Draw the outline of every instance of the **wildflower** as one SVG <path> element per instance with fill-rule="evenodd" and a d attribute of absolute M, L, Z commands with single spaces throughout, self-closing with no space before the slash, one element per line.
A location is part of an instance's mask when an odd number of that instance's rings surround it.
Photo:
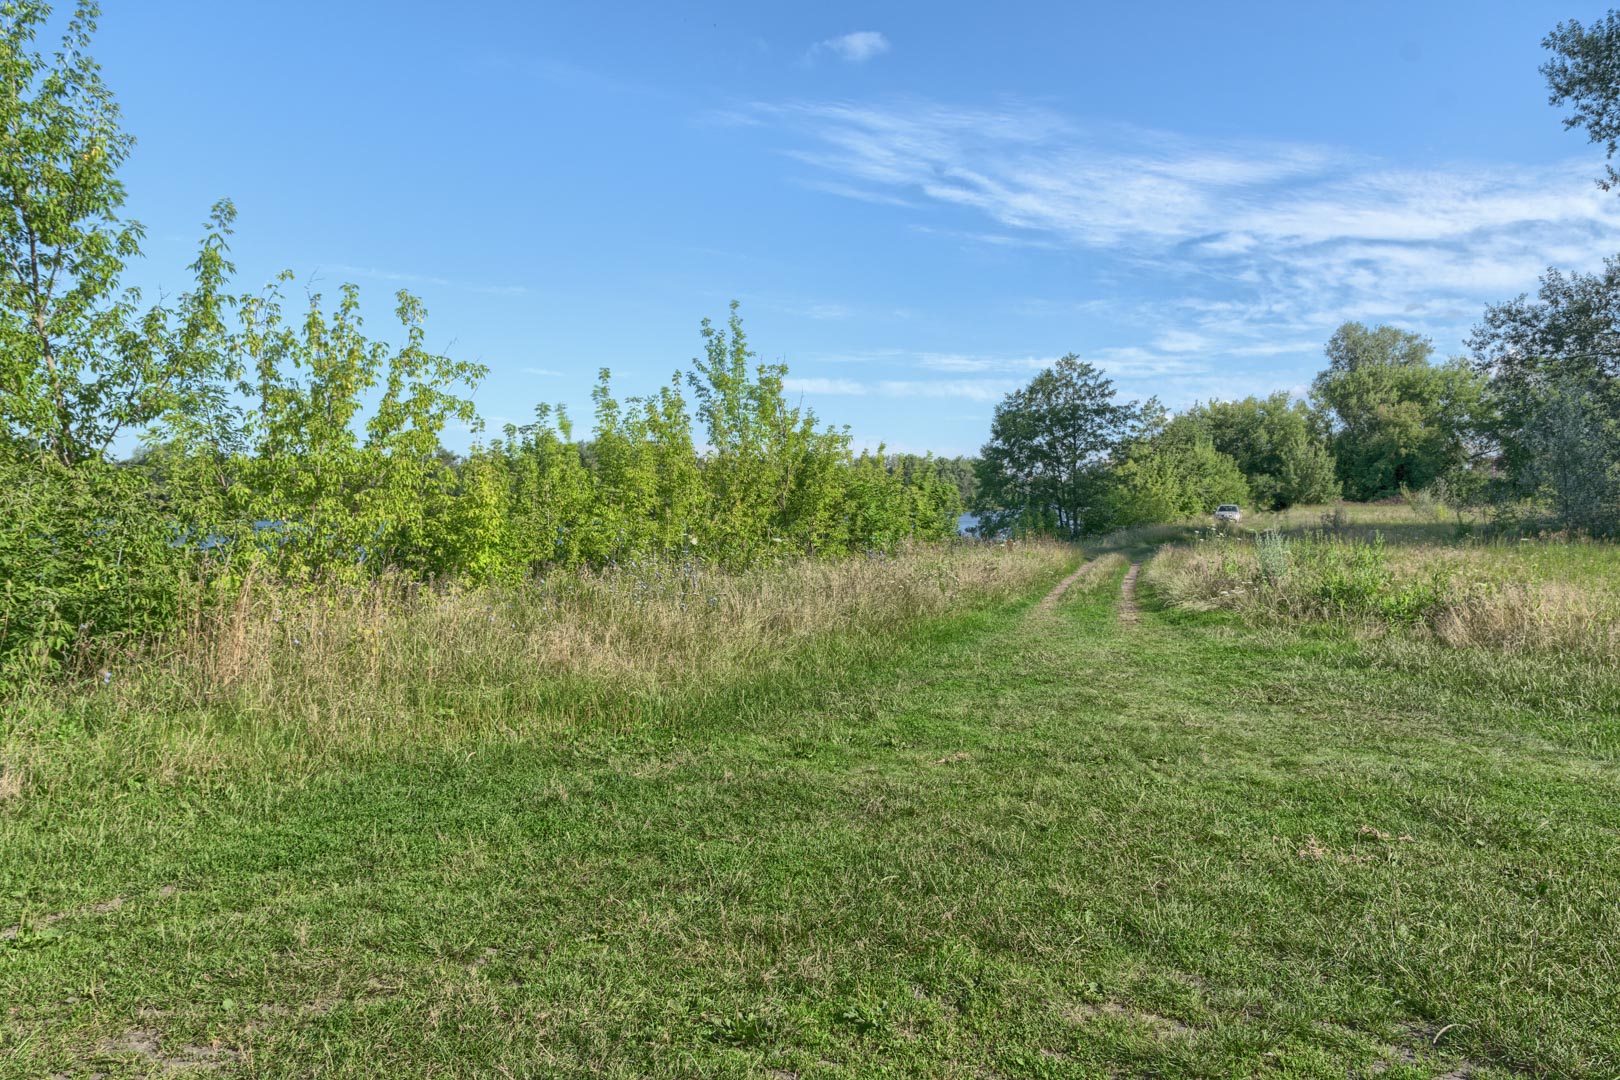
<path fill-rule="evenodd" d="M 104 685 L 109 684 L 112 678 L 112 674 L 110 670 L 104 668 L 101 673 L 102 677 L 102 681 Z"/>

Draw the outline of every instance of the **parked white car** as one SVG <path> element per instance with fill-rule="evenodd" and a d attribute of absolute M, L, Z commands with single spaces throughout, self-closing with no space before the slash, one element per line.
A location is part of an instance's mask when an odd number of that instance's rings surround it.
<path fill-rule="evenodd" d="M 1214 517 L 1217 523 L 1241 523 L 1242 514 L 1239 506 L 1235 504 L 1221 504 L 1215 509 Z"/>

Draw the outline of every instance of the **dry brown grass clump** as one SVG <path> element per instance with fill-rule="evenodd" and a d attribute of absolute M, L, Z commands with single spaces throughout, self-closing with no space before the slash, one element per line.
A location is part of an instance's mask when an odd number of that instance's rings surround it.
<path fill-rule="evenodd" d="M 26 778 L 21 766 L 0 757 L 0 804 L 21 796 L 25 788 Z"/>
<path fill-rule="evenodd" d="M 1620 662 L 1620 550 L 1605 544 L 1548 542 L 1391 546 L 1350 537 L 1286 537 L 1270 532 L 1252 540 L 1202 543 L 1164 548 L 1147 568 L 1146 577 L 1162 603 L 1199 610 L 1232 610 L 1255 620 L 1334 620 L 1378 633 L 1394 626 L 1408 627 L 1451 646 L 1488 648 L 1508 652 L 1549 652 L 1589 661 Z"/>
<path fill-rule="evenodd" d="M 37 718 L 72 713 L 165 730 L 153 769 L 202 765 L 221 752 L 214 736 L 229 731 L 315 753 L 414 739 L 565 727 L 585 715 L 628 714 L 669 692 L 710 689 L 782 668 L 810 641 L 835 638 L 841 647 L 886 641 L 922 620 L 964 605 L 1017 596 L 1061 569 L 1072 550 L 1051 543 L 925 545 L 899 553 L 837 560 L 792 560 L 737 573 L 692 562 L 648 561 L 551 575 L 507 588 L 430 587 L 394 578 L 359 587 L 302 592 L 252 581 L 227 603 L 195 604 L 180 632 L 131 653 L 98 659 L 79 688 L 39 690 L 21 706 Z"/>

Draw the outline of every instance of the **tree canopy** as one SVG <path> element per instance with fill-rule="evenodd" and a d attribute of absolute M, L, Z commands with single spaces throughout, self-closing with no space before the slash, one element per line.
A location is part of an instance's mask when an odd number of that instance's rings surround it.
<path fill-rule="evenodd" d="M 1542 46 L 1555 54 L 1539 69 L 1548 82 L 1550 105 L 1572 107 L 1563 122 L 1566 128 L 1585 128 L 1591 142 L 1603 146 L 1611 160 L 1620 147 L 1620 14 L 1612 11 L 1588 26 L 1576 20 L 1561 22 L 1543 39 Z M 1609 164 L 1598 182 L 1607 191 L 1620 181 L 1620 174 Z"/>
<path fill-rule="evenodd" d="M 1526 295 L 1489 307 L 1470 341 L 1478 371 L 1489 379 L 1491 427 L 1505 480 L 1514 496 L 1548 499 L 1558 520 L 1592 531 L 1611 532 L 1620 527 L 1620 330 L 1620 257 L 1608 259 L 1601 273 L 1585 274 L 1548 270 L 1534 299 Z"/>
<path fill-rule="evenodd" d="M 1250 486 L 1234 459 L 1217 449 L 1207 432 L 1179 417 L 1167 424 L 1150 412 L 1144 430 L 1122 448 L 1112 473 L 1111 526 L 1124 527 L 1208 515 L 1221 503 L 1249 504 L 1251 496 Z"/>
<path fill-rule="evenodd" d="M 1070 353 L 1037 375 L 1027 386 L 1008 395 L 995 409 L 989 441 L 983 446 L 978 467 L 979 496 L 977 505 L 986 533 L 1021 527 L 1048 528 L 1062 535 L 1077 536 L 1108 513 L 1106 465 L 1111 455 L 1137 432 L 1144 415 L 1140 405 L 1117 401 L 1114 385 L 1101 371 Z"/>
<path fill-rule="evenodd" d="M 119 109 L 88 49 L 100 10 L 92 0 L 80 0 L 53 54 L 33 47 L 51 12 L 45 3 L 9 4 L 0 25 L 0 127 L 6 132 L 6 153 L 0 156 L 0 304 L 0 420 L 9 436 L 67 465 L 104 456 L 118 437 L 161 419 L 205 416 L 221 408 L 234 367 L 221 343 L 223 290 L 232 268 L 225 258 L 225 240 L 235 213 L 227 201 L 215 206 L 193 270 L 196 285 L 170 305 L 142 309 L 139 291 L 119 285 L 126 263 L 140 256 L 143 227 L 120 216 L 126 195 L 118 174 L 135 141 L 121 129 Z"/>
<path fill-rule="evenodd" d="M 1214 401 L 1195 405 L 1176 418 L 1175 424 L 1190 425 L 1208 439 L 1215 450 L 1231 458 L 1245 479 L 1256 505 L 1266 509 L 1282 509 L 1294 504 L 1328 502 L 1340 495 L 1335 463 L 1319 425 L 1305 401 L 1292 400 L 1286 392 L 1277 392 L 1265 398 L 1250 397 L 1236 401 Z"/>
<path fill-rule="evenodd" d="M 1405 489 L 1420 490 L 1467 465 L 1476 450 L 1472 440 L 1481 408 L 1484 382 L 1463 359 L 1432 364 L 1433 347 L 1428 338 L 1390 326 L 1369 327 L 1351 321 L 1338 328 L 1326 348 L 1329 365 L 1313 382 L 1313 395 L 1329 421 L 1329 441 L 1346 497 L 1359 500 L 1377 499 Z"/>

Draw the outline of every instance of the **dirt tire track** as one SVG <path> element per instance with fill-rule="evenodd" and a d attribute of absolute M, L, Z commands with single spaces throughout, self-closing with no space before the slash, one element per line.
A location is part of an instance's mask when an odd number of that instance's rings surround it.
<path fill-rule="evenodd" d="M 1122 582 L 1119 616 L 1121 623 L 1134 624 L 1139 621 L 1140 611 L 1135 597 L 1137 577 L 1142 564 L 1134 561 L 1130 566 Z"/>
<path fill-rule="evenodd" d="M 1048 612 L 1053 609 L 1070 587 L 1078 580 L 1091 564 L 1091 560 L 1083 560 L 1075 570 L 1056 585 L 1036 606 L 1032 613 Z"/>

